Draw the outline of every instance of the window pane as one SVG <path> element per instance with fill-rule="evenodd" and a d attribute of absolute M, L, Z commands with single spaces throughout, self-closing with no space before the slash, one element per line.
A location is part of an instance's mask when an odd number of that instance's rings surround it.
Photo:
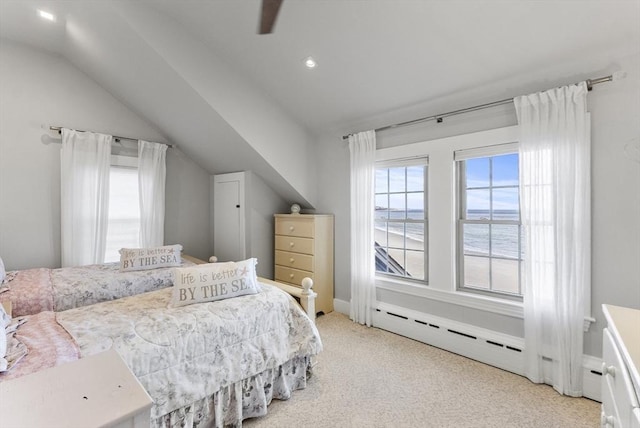
<path fill-rule="evenodd" d="M 424 193 L 421 192 L 417 193 L 407 193 L 407 218 L 414 219 L 424 219 Z"/>
<path fill-rule="evenodd" d="M 424 191 L 424 178 L 425 166 L 414 166 L 410 167 L 407 167 L 407 192 L 416 191 L 420 192 Z"/>
<path fill-rule="evenodd" d="M 375 263 L 377 272 L 390 273 L 392 272 L 390 268 L 390 263 L 388 259 L 387 249 L 383 247 L 376 246 L 375 251 Z"/>
<path fill-rule="evenodd" d="M 519 213 L 519 191 L 517 187 L 515 188 L 507 188 L 493 189 L 493 220 L 509 220 L 518 221 L 520 220 Z"/>
<path fill-rule="evenodd" d="M 110 172 L 109 207 L 105 257 L 105 262 L 114 262 L 120 259 L 119 250 L 124 247 L 135 248 L 139 246 L 139 235 L 140 219 L 138 189 L 138 169 L 112 166 Z"/>
<path fill-rule="evenodd" d="M 424 251 L 424 224 L 412 223 L 406 223 L 406 247 L 407 249 Z"/>
<path fill-rule="evenodd" d="M 496 291 L 517 294 L 519 294 L 519 288 L 518 265 L 520 262 L 516 260 L 491 259 L 491 266 L 492 270 L 491 274 L 492 282 L 492 289 Z"/>
<path fill-rule="evenodd" d="M 501 225 L 493 224 L 491 227 L 491 255 L 497 257 L 504 257 L 518 259 L 518 252 L 519 250 L 518 245 L 519 225 Z"/>
<path fill-rule="evenodd" d="M 402 276 L 406 276 L 404 250 L 394 249 L 389 249 L 388 254 L 389 258 L 391 262 L 391 266 L 396 272 Z"/>
<path fill-rule="evenodd" d="M 387 223 L 385 222 L 376 221 L 375 224 L 374 236 L 375 242 L 382 246 L 387 247 Z"/>
<path fill-rule="evenodd" d="M 518 185 L 519 181 L 518 154 L 513 154 L 495 156 L 491 159 L 493 163 L 492 168 L 492 186 Z"/>
<path fill-rule="evenodd" d="M 464 255 L 482 255 L 489 256 L 489 225 L 485 224 L 464 224 L 463 229 Z"/>
<path fill-rule="evenodd" d="M 404 193 L 400 194 L 389 194 L 390 210 L 390 218 L 395 219 L 402 219 L 406 218 L 405 194 Z"/>
<path fill-rule="evenodd" d="M 466 219 L 490 219 L 490 192 L 487 188 L 486 190 L 468 190 L 466 193 Z"/>
<path fill-rule="evenodd" d="M 385 167 L 384 169 L 376 169 L 375 194 L 376 193 L 384 193 L 388 192 L 388 171 Z"/>
<path fill-rule="evenodd" d="M 490 259 L 484 257 L 464 256 L 464 285 L 468 287 L 472 287 L 485 289 L 489 289 L 490 277 L 489 273 L 490 265 L 489 263 Z"/>
<path fill-rule="evenodd" d="M 388 201 L 388 197 L 387 193 L 382 195 L 375 195 L 375 219 L 384 218 L 389 218 L 388 207 L 389 206 Z"/>
<path fill-rule="evenodd" d="M 389 233 L 388 232 L 389 247 L 400 249 L 404 248 L 405 244 L 405 227 L 404 223 L 395 223 L 391 222 L 387 224 Z"/>
<path fill-rule="evenodd" d="M 420 251 L 412 251 L 408 250 L 406 253 L 406 265 L 407 275 L 411 277 L 411 278 L 423 280 L 424 278 L 424 252 Z"/>
<path fill-rule="evenodd" d="M 483 187 L 489 187 L 490 183 L 490 166 L 489 158 L 479 158 L 477 159 L 471 159 L 464 161 L 466 181 L 466 188 Z"/>
<path fill-rule="evenodd" d="M 405 172 L 406 168 L 402 167 L 397 168 L 389 168 L 389 178 L 390 176 L 389 191 L 392 192 L 406 192 L 405 177 Z"/>

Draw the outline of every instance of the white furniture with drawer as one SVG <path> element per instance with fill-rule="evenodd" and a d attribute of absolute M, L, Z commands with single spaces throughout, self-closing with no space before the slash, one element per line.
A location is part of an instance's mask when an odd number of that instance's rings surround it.
<path fill-rule="evenodd" d="M 334 215 L 280 214 L 275 214 L 275 280 L 299 287 L 303 278 L 308 277 L 313 280 L 313 291 L 318 294 L 315 305 L 317 312 L 328 313 L 333 311 L 334 286 Z"/>
<path fill-rule="evenodd" d="M 105 352 L 8 381 L 0 383 L 0 426 L 11 427 L 27 427 L 32 428 L 57 426 L 62 427 L 95 427 L 99 426 L 125 428 L 150 426 L 150 411 L 153 401 L 114 349 Z"/>
<path fill-rule="evenodd" d="M 607 326 L 603 331 L 602 397 L 601 426 L 609 428 L 640 428 L 640 378 L 638 370 L 640 366 L 640 310 L 608 305 L 603 305 L 603 311 L 607 321 Z"/>

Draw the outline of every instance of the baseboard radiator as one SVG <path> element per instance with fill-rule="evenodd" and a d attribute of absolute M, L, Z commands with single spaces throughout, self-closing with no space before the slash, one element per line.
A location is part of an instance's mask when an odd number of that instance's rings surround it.
<path fill-rule="evenodd" d="M 379 303 L 373 317 L 374 326 L 481 362 L 520 375 L 524 374 L 525 361 L 524 350 L 524 339 L 444 318 L 384 303 Z M 586 397 L 600 402 L 600 389 L 601 375 L 599 359 L 585 355 L 583 361 L 583 392 Z M 552 365 L 549 360 L 549 370 Z"/>

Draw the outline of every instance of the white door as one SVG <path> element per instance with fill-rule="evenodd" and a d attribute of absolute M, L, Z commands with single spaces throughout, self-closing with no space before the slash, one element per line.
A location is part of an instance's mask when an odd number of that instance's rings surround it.
<path fill-rule="evenodd" d="M 232 173 L 214 176 L 214 254 L 220 262 L 229 261 L 245 260 L 245 225 L 243 200 L 244 202 L 244 173 Z"/>

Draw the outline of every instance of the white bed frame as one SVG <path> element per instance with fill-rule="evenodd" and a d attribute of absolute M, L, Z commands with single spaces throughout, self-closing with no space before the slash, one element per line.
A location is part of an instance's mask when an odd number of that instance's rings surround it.
<path fill-rule="evenodd" d="M 313 280 L 308 277 L 303 278 L 301 282 L 301 287 L 296 286 L 274 281 L 266 278 L 258 277 L 259 282 L 260 281 L 279 288 L 297 299 L 305 312 L 314 323 L 316 319 L 315 300 L 318 294 L 312 291 L 313 284 Z M 207 262 L 188 255 L 183 254 L 182 258 L 197 264 L 205 264 Z M 212 263 L 217 262 L 217 256 L 211 256 L 208 261 Z"/>

